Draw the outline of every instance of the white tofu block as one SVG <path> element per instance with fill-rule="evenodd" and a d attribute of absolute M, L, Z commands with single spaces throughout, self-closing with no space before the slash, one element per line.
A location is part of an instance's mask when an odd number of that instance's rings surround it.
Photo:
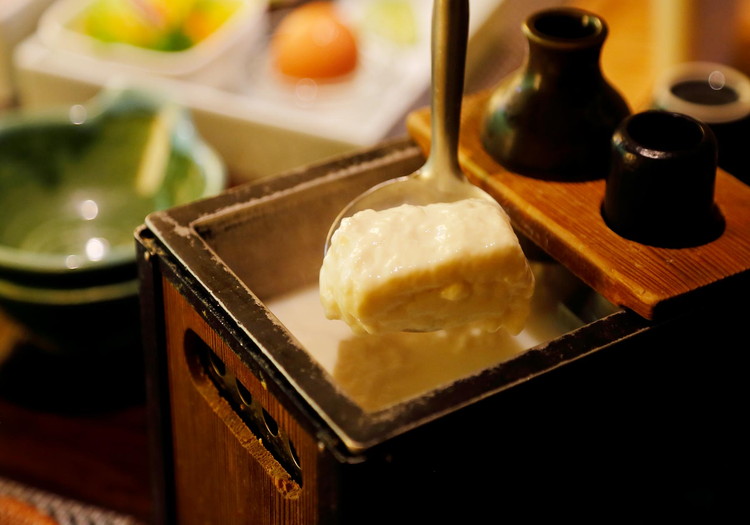
<path fill-rule="evenodd" d="M 366 210 L 344 220 L 334 235 L 320 270 L 320 294 L 326 317 L 345 321 L 355 333 L 380 333 L 400 331 L 433 331 L 474 323 L 492 331 L 503 328 L 513 335 L 521 331 L 529 314 L 534 287 L 534 277 L 507 215 L 498 204 L 480 199 L 468 199 L 452 203 L 438 203 L 425 206 L 404 205 L 381 211 Z"/>

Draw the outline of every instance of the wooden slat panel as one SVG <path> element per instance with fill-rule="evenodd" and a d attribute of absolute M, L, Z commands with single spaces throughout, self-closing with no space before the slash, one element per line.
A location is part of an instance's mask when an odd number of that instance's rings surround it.
<path fill-rule="evenodd" d="M 653 319 L 690 306 L 690 301 L 703 299 L 722 300 L 737 280 L 747 281 L 750 268 L 750 187 L 720 170 L 717 174 L 716 201 L 726 221 L 725 232 L 716 240 L 697 247 L 674 249 L 651 247 L 622 238 L 607 227 L 601 216 L 600 209 L 605 187 L 605 180 L 570 183 L 543 181 L 511 173 L 500 166 L 483 150 L 480 138 L 481 121 L 489 92 L 483 92 L 466 98 L 463 109 L 460 148 L 461 163 L 469 179 L 488 190 L 506 209 L 521 230 L 550 254 L 611 301 L 629 308 L 646 318 Z M 410 114 L 408 121 L 409 131 L 425 150 L 429 150 L 430 130 L 428 108 Z"/>
<path fill-rule="evenodd" d="M 295 420 L 268 391 L 265 384 L 251 373 L 222 338 L 216 334 L 168 280 L 164 279 L 164 302 L 166 315 L 170 389 L 171 393 L 177 517 L 180 525 L 280 525 L 313 525 L 319 522 L 318 473 L 319 452 L 315 439 L 304 431 Z M 265 447 L 261 439 L 249 429 L 207 376 L 192 370 L 185 353 L 185 333 L 190 329 L 219 356 L 229 371 L 244 384 L 293 441 L 302 466 L 302 485 L 297 484 Z"/>
<path fill-rule="evenodd" d="M 692 302 L 704 299 L 721 300 L 730 295 L 738 280 L 747 284 L 750 265 L 750 187 L 720 170 L 717 175 L 716 200 L 726 220 L 726 230 L 718 240 L 695 248 L 669 249 L 651 247 L 623 239 L 605 225 L 600 214 L 605 185 L 603 180 L 578 183 L 546 182 L 525 177 L 506 171 L 484 152 L 480 139 L 480 125 L 489 91 L 467 97 L 463 106 L 460 145 L 461 163 L 469 178 L 489 191 L 507 210 L 521 230 L 590 285 L 613 302 L 627 307 L 650 320 L 669 313 L 675 309 L 690 307 Z M 634 112 L 647 109 L 654 78 L 663 64 L 658 64 L 654 29 L 648 1 L 616 2 L 605 0 L 573 0 L 571 4 L 592 11 L 602 17 L 609 24 L 609 35 L 602 51 L 602 71 L 615 87 L 622 92 Z M 426 152 L 430 141 L 429 110 L 425 108 L 408 115 L 407 126 L 410 133 Z M 748 5 L 742 5 L 742 12 L 750 16 Z"/>

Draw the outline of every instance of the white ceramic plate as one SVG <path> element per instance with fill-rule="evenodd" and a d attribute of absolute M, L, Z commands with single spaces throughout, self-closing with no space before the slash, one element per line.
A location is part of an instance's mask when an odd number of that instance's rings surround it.
<path fill-rule="evenodd" d="M 127 83 L 166 92 L 193 110 L 196 124 L 203 137 L 219 152 L 236 178 L 249 179 L 270 175 L 355 149 L 373 145 L 387 137 L 393 129 L 401 124 L 409 111 L 425 101 L 423 97 L 430 84 L 430 42 L 431 0 L 410 0 L 417 23 L 415 29 L 416 41 L 406 49 L 371 37 L 360 39 L 360 61 L 357 69 L 345 82 L 314 87 L 302 86 L 303 96 L 299 96 L 299 88 L 281 79 L 271 67 L 265 44 L 246 64 L 239 81 L 231 86 L 220 88 L 185 79 L 147 74 L 88 53 L 50 47 L 38 34 L 26 40 L 16 51 L 15 62 L 20 82 L 21 103 L 30 106 L 76 102 L 91 97 L 97 90 L 114 83 Z M 472 2 L 469 51 L 490 43 L 471 40 L 483 26 L 494 24 L 500 29 L 503 0 Z M 354 28 L 360 26 L 370 0 L 339 0 L 339 6 Z"/>

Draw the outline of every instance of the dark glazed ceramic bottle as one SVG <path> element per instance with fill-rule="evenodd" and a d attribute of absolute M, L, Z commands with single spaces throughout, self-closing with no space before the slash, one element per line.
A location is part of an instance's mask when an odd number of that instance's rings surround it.
<path fill-rule="evenodd" d="M 714 200 L 717 162 L 717 143 L 713 132 L 707 124 L 685 114 L 658 110 L 650 110 L 630 115 L 618 126 L 611 140 L 612 154 L 611 170 L 606 180 L 606 189 L 601 211 L 605 221 L 612 230 L 625 238 L 646 244 L 663 247 L 678 248 L 701 245 L 716 239 L 724 230 L 724 219 Z"/>
<path fill-rule="evenodd" d="M 498 162 L 511 171 L 532 177 L 553 180 L 582 180 L 606 177 L 609 167 L 610 141 L 615 128 L 631 112 L 624 99 L 603 76 L 600 65 L 601 50 L 608 33 L 607 24 L 599 17 L 586 11 L 570 8 L 554 8 L 540 11 L 528 17 L 522 27 L 528 42 L 528 53 L 525 63 L 496 87 L 490 98 L 481 131 L 483 147 Z"/>

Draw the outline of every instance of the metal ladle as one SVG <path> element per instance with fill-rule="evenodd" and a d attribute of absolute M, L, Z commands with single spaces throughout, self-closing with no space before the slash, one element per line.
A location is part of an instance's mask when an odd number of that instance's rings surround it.
<path fill-rule="evenodd" d="M 325 246 L 327 252 L 333 235 L 343 219 L 365 209 L 383 210 L 403 204 L 424 205 L 437 202 L 451 202 L 472 198 L 481 198 L 496 201 L 487 193 L 467 180 L 460 168 L 458 160 L 458 143 L 465 68 L 469 18 L 469 0 L 435 0 L 433 5 L 431 47 L 432 84 L 431 89 L 431 145 L 427 161 L 420 169 L 409 175 L 389 180 L 374 186 L 350 202 L 338 215 L 329 230 Z"/>

